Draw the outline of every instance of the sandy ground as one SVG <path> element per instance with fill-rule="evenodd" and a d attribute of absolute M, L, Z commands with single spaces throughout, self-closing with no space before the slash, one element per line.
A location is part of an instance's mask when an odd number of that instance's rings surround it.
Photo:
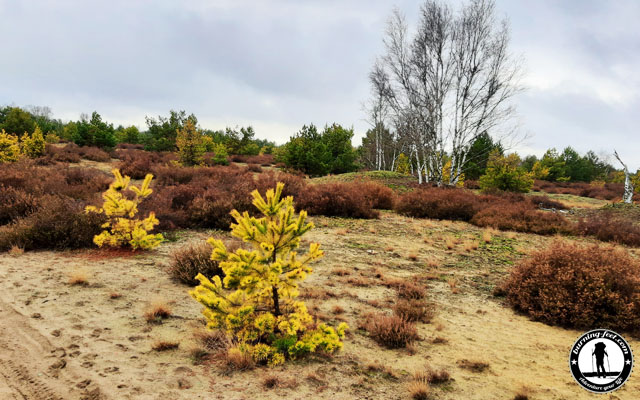
<path fill-rule="evenodd" d="M 20 255 L 0 254 L 0 399 L 279 399 L 407 399 L 411 373 L 429 367 L 448 370 L 454 381 L 433 388 L 433 399 L 513 399 L 517 392 L 527 390 L 530 399 L 590 399 L 598 397 L 583 390 L 574 381 L 568 369 L 568 351 L 581 332 L 546 326 L 515 314 L 490 294 L 494 285 L 506 275 L 514 262 L 532 249 L 546 245 L 554 238 L 495 232 L 489 244 L 480 240 L 483 231 L 468 224 L 407 219 L 387 212 L 377 221 L 314 218 L 318 227 L 308 235 L 308 241 L 320 242 L 326 254 L 304 286 L 312 295 L 307 304 L 321 318 L 334 325 L 344 318 L 352 327 L 342 352 L 330 359 L 301 360 L 282 367 L 224 374 L 214 361 L 195 365 L 189 351 L 198 346 L 192 334 L 203 327 L 199 305 L 187 295 L 188 287 L 172 281 L 163 268 L 172 249 L 204 240 L 213 233 L 183 231 L 176 242 L 166 243 L 154 252 L 127 255 L 91 250 L 68 252 L 33 252 Z M 407 278 L 428 282 L 429 300 L 434 304 L 436 317 L 430 324 L 419 324 L 420 341 L 415 344 L 415 352 L 383 349 L 357 328 L 365 313 L 390 310 L 395 292 L 383 285 L 384 279 Z M 161 324 L 147 324 L 142 314 L 153 301 L 165 301 L 173 309 L 173 316 Z M 640 378 L 636 371 L 623 388 L 601 399 L 640 399 Z M 179 341 L 180 348 L 159 353 L 150 349 L 154 341 L 163 339 Z M 460 367 L 461 360 L 488 362 L 489 369 L 478 373 Z M 291 388 L 266 389 L 262 383 L 264 377 L 276 375 Z M 80 286 L 68 284 L 70 275 L 86 273 L 89 285 Z M 478 242 L 479 249 L 464 250 L 464 243 Z M 333 273 L 337 267 L 351 272 L 343 277 Z M 640 342 L 627 338 L 634 350 L 639 348 Z M 337 315 L 333 310 L 337 304 L 346 311 Z M 389 367 L 391 373 L 372 367 L 378 365 Z M 447 250 L 446 240 L 459 242 Z"/>

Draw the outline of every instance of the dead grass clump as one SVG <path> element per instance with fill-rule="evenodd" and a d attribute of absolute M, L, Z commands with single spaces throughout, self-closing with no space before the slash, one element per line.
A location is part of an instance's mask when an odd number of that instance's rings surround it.
<path fill-rule="evenodd" d="M 336 268 L 331 272 L 335 275 L 340 276 L 346 276 L 351 274 L 352 273 L 348 270 L 344 268 Z"/>
<path fill-rule="evenodd" d="M 482 234 L 482 240 L 487 244 L 489 244 L 492 240 L 492 234 L 491 230 L 487 229 L 485 229 Z"/>
<path fill-rule="evenodd" d="M 169 318 L 172 314 L 171 309 L 166 303 L 162 302 L 156 302 L 151 304 L 144 314 L 144 317 L 148 323 L 160 323 L 164 319 Z"/>
<path fill-rule="evenodd" d="M 413 381 L 409 385 L 409 394 L 411 399 L 416 400 L 428 400 L 430 397 L 430 392 L 431 394 L 430 388 L 426 383 Z"/>
<path fill-rule="evenodd" d="M 278 375 L 273 374 L 269 374 L 262 377 L 262 386 L 266 389 L 281 389 L 286 388 L 290 389 L 294 388 L 298 386 L 298 382 L 293 378 L 288 379 Z"/>
<path fill-rule="evenodd" d="M 449 279 L 448 280 L 447 282 L 450 288 L 452 293 L 455 294 L 459 293 L 459 290 L 458 285 L 459 281 L 457 278 L 453 277 Z"/>
<path fill-rule="evenodd" d="M 344 308 L 338 305 L 335 305 L 332 309 L 332 313 L 337 314 L 341 314 L 345 312 Z"/>
<path fill-rule="evenodd" d="M 352 286 L 361 287 L 371 286 L 371 281 L 368 279 L 361 277 L 350 277 L 346 279 L 346 283 L 347 283 Z"/>
<path fill-rule="evenodd" d="M 183 283 L 193 286 L 200 284 L 194 277 L 200 273 L 210 278 L 216 275 L 220 276 L 224 274 L 219 266 L 218 262 L 211 259 L 212 247 L 207 243 L 203 243 L 198 245 L 193 245 L 178 249 L 170 255 L 171 259 L 170 265 L 168 271 L 173 278 Z"/>
<path fill-rule="evenodd" d="M 418 260 L 418 256 L 417 254 L 412 252 L 413 253 L 409 253 L 408 258 L 408 259 L 412 261 L 416 261 Z"/>
<path fill-rule="evenodd" d="M 464 249 L 466 252 L 470 252 L 478 249 L 479 245 L 476 241 L 468 241 L 464 243 Z"/>
<path fill-rule="evenodd" d="M 433 317 L 433 312 L 430 307 L 428 307 L 424 300 L 413 299 L 415 300 L 399 299 L 393 307 L 393 310 L 396 315 L 410 322 L 420 322 L 427 323 L 431 321 Z"/>
<path fill-rule="evenodd" d="M 447 237 L 445 241 L 445 245 L 448 250 L 451 250 L 455 248 L 457 242 L 456 238 L 451 237 Z"/>
<path fill-rule="evenodd" d="M 88 285 L 88 275 L 86 271 L 80 270 L 76 270 L 70 274 L 68 282 L 71 285 L 84 286 Z"/>
<path fill-rule="evenodd" d="M 489 364 L 484 362 L 478 361 L 472 361 L 465 359 L 461 359 L 463 360 L 458 360 L 457 363 L 460 368 L 466 369 L 476 373 L 480 373 L 484 371 L 489 368 Z"/>
<path fill-rule="evenodd" d="M 448 339 L 445 338 L 440 336 L 436 336 L 432 341 L 433 344 L 444 344 L 448 343 Z"/>
<path fill-rule="evenodd" d="M 419 339 L 419 337 L 414 323 L 410 322 L 403 318 L 396 315 L 389 316 L 384 314 L 371 315 L 365 324 L 365 328 L 376 342 L 388 348 L 403 348 L 414 341 Z"/>
<path fill-rule="evenodd" d="M 112 299 L 117 299 L 123 296 L 121 294 L 116 292 L 113 292 L 109 294 L 109 298 Z"/>
<path fill-rule="evenodd" d="M 164 340 L 156 340 L 152 345 L 152 350 L 157 351 L 165 351 L 177 349 L 179 347 L 180 343 L 176 341 Z"/>
<path fill-rule="evenodd" d="M 228 349 L 230 345 L 230 341 L 224 331 L 218 330 L 201 329 L 194 332 L 194 337 L 197 342 L 205 349 L 212 352 L 217 352 Z"/>
<path fill-rule="evenodd" d="M 252 369 L 255 367 L 255 363 L 251 355 L 241 351 L 238 347 L 232 347 L 226 351 L 221 353 L 222 367 L 223 365 L 224 372 L 229 373 L 240 371 L 244 371 Z"/>
<path fill-rule="evenodd" d="M 9 249 L 9 255 L 16 257 L 17 256 L 24 254 L 24 249 L 18 246 L 14 245 Z"/>
<path fill-rule="evenodd" d="M 595 245 L 588 247 L 557 241 L 547 249 L 534 253 L 514 268 L 502 287 L 507 296 L 507 300 L 513 308 L 530 316 L 534 319 L 548 324 L 580 329 L 595 326 L 622 331 L 637 330 L 640 325 L 640 263 L 625 251 L 609 247 Z"/>

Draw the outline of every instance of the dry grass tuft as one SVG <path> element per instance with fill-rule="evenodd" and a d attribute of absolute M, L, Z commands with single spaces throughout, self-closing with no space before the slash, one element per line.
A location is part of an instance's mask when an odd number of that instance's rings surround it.
<path fill-rule="evenodd" d="M 424 287 L 409 280 L 399 281 L 396 286 L 397 293 L 399 298 L 408 299 L 423 299 L 426 295 L 426 291 Z"/>
<path fill-rule="evenodd" d="M 148 323 L 160 323 L 164 319 L 170 317 L 172 313 L 170 307 L 166 303 L 158 301 L 151 304 L 144 313 L 144 317 Z"/>
<path fill-rule="evenodd" d="M 230 373 L 236 371 L 243 371 L 252 369 L 256 366 L 252 358 L 249 354 L 243 352 L 236 347 L 232 347 L 225 352 L 221 353 L 222 357 L 222 362 L 225 373 Z"/>
<path fill-rule="evenodd" d="M 489 243 L 492 241 L 492 233 L 490 229 L 485 229 L 482 234 L 482 241 L 488 244 Z"/>
<path fill-rule="evenodd" d="M 392 252 L 394 251 L 394 247 L 390 246 L 387 247 L 383 250 L 387 252 Z"/>
<path fill-rule="evenodd" d="M 88 275 L 86 271 L 82 270 L 76 270 L 70 274 L 68 282 L 71 285 L 75 285 L 84 286 L 88 285 Z"/>
<path fill-rule="evenodd" d="M 360 287 L 370 286 L 372 283 L 370 280 L 362 277 L 351 277 L 346 280 L 346 283 L 353 286 Z"/>
<path fill-rule="evenodd" d="M 450 250 L 454 249 L 457 243 L 457 239 L 453 237 L 447 237 L 445 240 L 445 245 L 448 250 Z"/>
<path fill-rule="evenodd" d="M 152 350 L 157 351 L 165 351 L 177 349 L 179 347 L 180 343 L 176 341 L 164 340 L 156 340 L 152 345 Z"/>
<path fill-rule="evenodd" d="M 376 314 L 369 317 L 364 326 L 374 340 L 380 344 L 388 348 L 404 348 L 409 344 L 419 339 L 415 324 L 403 318 L 396 315 L 389 316 L 384 314 Z"/>
<path fill-rule="evenodd" d="M 123 296 L 121 294 L 116 292 L 113 292 L 109 294 L 109 298 L 112 299 L 117 299 Z"/>
<path fill-rule="evenodd" d="M 22 255 L 24 252 L 24 248 L 20 247 L 16 245 L 13 245 L 9 250 L 9 255 L 14 256 L 14 257 Z"/>
<path fill-rule="evenodd" d="M 278 375 L 273 374 L 269 374 L 262 377 L 262 386 L 266 389 L 291 388 L 289 389 L 294 388 L 298 386 L 298 382 L 294 378 L 286 379 Z"/>
<path fill-rule="evenodd" d="M 335 314 L 341 314 L 345 312 L 344 308 L 338 305 L 336 305 L 332 308 L 332 312 Z"/>
<path fill-rule="evenodd" d="M 484 371 L 489 368 L 489 364 L 484 362 L 478 361 L 473 361 L 465 359 L 462 359 L 457 361 L 458 366 L 461 368 L 469 370 L 473 372 L 480 373 Z"/>
<path fill-rule="evenodd" d="M 432 341 L 433 344 L 444 344 L 448 343 L 448 339 L 445 338 L 440 336 L 436 336 Z"/>
<path fill-rule="evenodd" d="M 450 288 L 452 293 L 455 294 L 459 293 L 460 291 L 458 287 L 459 280 L 457 278 L 453 277 L 451 278 L 449 278 L 447 282 Z"/>
<path fill-rule="evenodd" d="M 200 329 L 195 331 L 193 335 L 196 341 L 200 344 L 208 351 L 216 351 L 216 352 L 225 350 L 229 348 L 230 344 L 229 338 L 227 336 L 224 331 L 218 330 Z"/>
<path fill-rule="evenodd" d="M 335 275 L 340 276 L 346 276 L 351 274 L 352 273 L 348 270 L 344 268 L 336 268 L 331 272 Z"/>
<path fill-rule="evenodd" d="M 412 261 L 416 261 L 418 260 L 418 256 L 417 254 L 412 252 L 413 253 L 409 253 L 408 258 L 408 259 Z"/>
<path fill-rule="evenodd" d="M 476 241 L 468 241 L 464 243 L 464 249 L 467 253 L 468 252 L 474 251 L 478 249 L 479 245 Z"/>
<path fill-rule="evenodd" d="M 431 391 L 427 382 L 412 380 L 408 387 L 409 394 L 411 399 L 416 400 L 429 400 Z"/>

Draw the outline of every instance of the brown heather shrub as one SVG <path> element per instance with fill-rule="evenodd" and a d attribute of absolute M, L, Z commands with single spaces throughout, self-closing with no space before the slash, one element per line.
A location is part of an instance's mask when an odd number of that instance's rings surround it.
<path fill-rule="evenodd" d="M 431 321 L 433 317 L 433 311 L 429 308 L 424 300 L 414 300 L 398 299 L 396 303 L 393 307 L 393 310 L 396 315 L 410 322 L 420 322 L 427 323 Z"/>
<path fill-rule="evenodd" d="M 256 164 L 260 165 L 267 166 L 274 164 L 274 156 L 270 154 L 264 154 L 262 155 L 232 155 L 229 157 L 230 161 L 239 163 Z"/>
<path fill-rule="evenodd" d="M 193 245 L 181 248 L 171 253 L 171 259 L 168 271 L 173 278 L 185 284 L 192 286 L 197 286 L 200 282 L 194 279 L 199 272 L 211 279 L 215 275 L 223 276 L 223 273 L 218 262 L 211 259 L 212 247 L 207 243 L 203 243 L 198 245 Z"/>
<path fill-rule="evenodd" d="M 365 324 L 365 329 L 375 341 L 384 346 L 390 348 L 403 348 L 414 341 L 419 339 L 419 337 L 414 323 L 396 315 L 375 314 L 369 317 Z"/>
<path fill-rule="evenodd" d="M 243 371 L 252 369 L 256 366 L 251 355 L 241 351 L 238 347 L 233 347 L 222 353 L 222 362 L 224 370 L 228 374 L 237 371 Z"/>
<path fill-rule="evenodd" d="M 379 212 L 373 209 L 373 205 L 371 201 L 366 198 L 365 194 L 358 190 L 357 185 L 345 183 L 332 183 L 328 184 L 320 184 L 307 186 L 306 190 L 298 194 L 296 201 L 296 208 L 305 210 L 311 215 L 339 216 L 342 217 L 370 219 L 379 217 Z"/>
<path fill-rule="evenodd" d="M 227 335 L 224 331 L 220 330 L 215 330 L 203 329 L 195 332 L 194 337 L 198 343 L 200 343 L 205 350 L 218 352 L 221 351 L 226 351 L 229 347 L 231 343 Z"/>
<path fill-rule="evenodd" d="M 56 145 L 48 144 L 45 147 L 45 155 L 39 158 L 44 159 L 40 162 L 48 164 L 57 162 L 68 163 L 78 163 L 81 161 L 81 157 L 78 146 L 74 144 L 70 143 L 62 147 Z"/>
<path fill-rule="evenodd" d="M 79 153 L 82 158 L 93 161 L 102 162 L 109 162 L 111 159 L 110 155 L 106 152 L 96 147 L 79 147 Z"/>
<path fill-rule="evenodd" d="M 404 299 L 412 300 L 416 300 L 423 299 L 426 295 L 426 291 L 425 287 L 419 284 L 409 280 L 405 280 L 397 282 L 393 285 L 396 288 L 398 297 Z"/>
<path fill-rule="evenodd" d="M 400 197 L 396 203 L 395 210 L 399 213 L 410 217 L 470 221 L 480 204 L 480 197 L 469 191 L 459 189 L 447 188 L 428 188 L 426 189 L 420 189 L 407 193 Z"/>
<path fill-rule="evenodd" d="M 528 197 L 529 200 L 534 206 L 544 208 L 551 209 L 564 210 L 568 208 L 562 203 L 551 199 L 547 196 L 532 195 Z"/>
<path fill-rule="evenodd" d="M 16 219 L 29 215 L 37 209 L 38 205 L 37 199 L 31 194 L 27 193 L 22 190 L 17 188 L 0 186 L 0 226 L 14 221 Z"/>
<path fill-rule="evenodd" d="M 7 251 L 13 246 L 17 246 L 25 250 L 46 249 L 68 249 L 88 247 L 93 247 L 93 237 L 102 231 L 101 225 L 105 222 L 105 217 L 94 213 L 88 214 L 84 212 L 84 205 L 71 199 L 58 196 L 46 196 L 41 199 L 42 205 L 38 211 L 26 217 L 18 219 L 10 224 L 0 227 L 0 251 Z"/>
<path fill-rule="evenodd" d="M 571 233 L 573 229 L 570 223 L 563 216 L 553 213 L 536 210 L 531 208 L 530 204 L 522 203 L 508 203 L 504 202 L 493 205 L 480 211 L 472 218 L 470 222 L 475 225 L 483 227 L 491 227 L 502 230 L 508 230 L 546 235 L 550 235 L 560 233 Z"/>
<path fill-rule="evenodd" d="M 123 175 L 129 176 L 133 179 L 144 179 L 145 176 L 151 172 L 154 164 L 151 155 L 141 152 L 140 155 L 134 158 L 125 158 L 121 160 L 117 167 Z"/>
<path fill-rule="evenodd" d="M 604 200 L 611 200 L 621 198 L 624 191 L 624 187 L 622 183 L 607 183 L 602 186 L 581 182 L 552 182 L 536 180 L 534 183 L 533 190 L 537 191 L 541 191 L 552 194 L 568 194 L 578 196 L 594 198 Z"/>
<path fill-rule="evenodd" d="M 262 169 L 260 165 L 256 164 L 250 164 L 247 166 L 247 170 L 251 172 L 255 172 L 258 173 L 262 172 Z"/>
<path fill-rule="evenodd" d="M 117 143 L 116 149 L 126 149 L 143 150 L 144 148 L 145 147 L 141 144 L 123 143 L 119 143 L 118 145 Z"/>
<path fill-rule="evenodd" d="M 640 225 L 631 221 L 634 217 L 617 214 L 611 211 L 599 211 L 598 213 L 582 219 L 579 221 L 577 229 L 581 235 L 596 237 L 599 241 L 614 242 L 636 247 L 640 246 Z"/>
<path fill-rule="evenodd" d="M 591 328 L 595 326 L 622 331 L 637 331 L 640 324 L 640 263 L 624 251 L 596 245 L 584 247 L 562 242 L 555 242 L 547 249 L 533 254 L 518 265 L 501 287 L 506 294 L 508 303 L 516 310 L 524 313 L 539 321 L 552 325 L 581 329 Z"/>
<path fill-rule="evenodd" d="M 466 369 L 476 373 L 480 373 L 484 371 L 490 367 L 490 366 L 487 362 L 463 359 L 462 360 L 458 360 L 457 363 L 460 368 Z"/>
<path fill-rule="evenodd" d="M 365 198 L 370 201 L 373 208 L 376 209 L 392 210 L 394 208 L 395 200 L 395 193 L 388 187 L 378 183 L 369 181 L 364 181 L 362 182 L 354 182 L 350 184 L 357 190 L 363 193 Z"/>

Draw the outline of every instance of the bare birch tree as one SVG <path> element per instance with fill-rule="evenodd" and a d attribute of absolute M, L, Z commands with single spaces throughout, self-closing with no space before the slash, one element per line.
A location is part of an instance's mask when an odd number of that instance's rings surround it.
<path fill-rule="evenodd" d="M 384 95 L 395 127 L 410 142 L 420 183 L 427 181 L 455 185 L 464 171 L 470 145 L 482 132 L 497 132 L 499 126 L 515 113 L 509 101 L 520 89 L 518 85 L 519 63 L 508 53 L 509 33 L 507 21 L 496 22 L 494 0 L 471 0 L 456 14 L 443 1 L 427 0 L 421 8 L 420 19 L 414 35 L 410 39 L 406 19 L 398 10 L 394 11 L 388 23 L 384 39 L 385 53 L 371 73 L 386 79 L 371 80 L 375 93 Z M 448 156 L 452 162 L 448 182 L 443 182 L 443 167 Z M 506 131 L 505 136 L 513 135 L 515 131 Z"/>
<path fill-rule="evenodd" d="M 625 178 L 624 187 L 623 202 L 626 203 L 631 204 L 633 199 L 634 190 L 634 186 L 630 177 L 629 171 L 626 164 L 622 161 L 617 152 L 614 149 L 614 155 L 618 161 L 622 164 Z"/>

